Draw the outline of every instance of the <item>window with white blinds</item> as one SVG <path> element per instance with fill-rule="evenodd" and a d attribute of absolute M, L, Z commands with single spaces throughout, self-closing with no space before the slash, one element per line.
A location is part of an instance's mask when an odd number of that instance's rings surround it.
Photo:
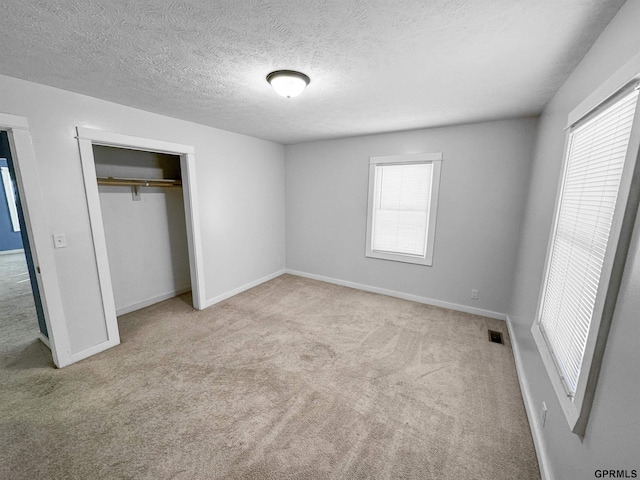
<path fill-rule="evenodd" d="M 441 154 L 417 154 L 386 157 L 371 157 L 370 169 L 369 214 L 368 219 L 366 256 L 412 263 L 431 265 L 435 224 L 435 205 L 437 201 Z"/>
<path fill-rule="evenodd" d="M 561 189 L 538 318 L 540 331 L 552 356 L 568 397 L 572 400 L 577 390 L 589 336 L 598 332 L 590 332 L 599 296 L 606 294 L 599 288 L 607 253 L 622 178 L 638 99 L 638 89 L 633 89 L 609 105 L 587 117 L 570 131 Z"/>

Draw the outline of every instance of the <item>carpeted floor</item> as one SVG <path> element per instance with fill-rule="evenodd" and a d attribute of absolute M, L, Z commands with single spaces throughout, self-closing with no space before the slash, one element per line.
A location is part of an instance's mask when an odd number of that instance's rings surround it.
<path fill-rule="evenodd" d="M 53 369 L 45 347 L 36 343 L 0 358 L 0 478 L 7 479 L 389 479 L 523 480 L 540 478 L 510 346 L 488 343 L 487 327 L 507 333 L 503 322 L 296 277 L 286 274 L 201 312 L 192 310 L 188 296 L 178 297 L 119 318 L 122 345 L 61 370 Z"/>
<path fill-rule="evenodd" d="M 0 255 L 0 356 L 23 350 L 28 344 L 37 340 L 39 331 L 37 318 L 25 256 L 23 252 L 6 254 Z"/>

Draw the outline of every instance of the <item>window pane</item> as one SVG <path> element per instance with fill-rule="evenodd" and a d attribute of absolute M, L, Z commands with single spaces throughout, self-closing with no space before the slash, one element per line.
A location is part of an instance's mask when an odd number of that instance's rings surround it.
<path fill-rule="evenodd" d="M 425 257 L 432 173 L 432 163 L 417 164 L 379 165 L 375 167 L 375 181 L 373 215 L 372 250 L 377 251 L 398 253 Z"/>
<path fill-rule="evenodd" d="M 571 132 L 555 233 L 546 281 L 540 321 L 540 326 L 569 394 L 575 394 L 596 301 L 599 283 L 607 246 L 639 91 L 634 91 Z"/>

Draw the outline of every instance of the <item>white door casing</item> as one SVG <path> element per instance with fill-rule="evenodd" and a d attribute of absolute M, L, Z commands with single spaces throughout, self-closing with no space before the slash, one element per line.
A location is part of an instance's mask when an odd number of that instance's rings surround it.
<path fill-rule="evenodd" d="M 183 195 L 184 201 L 193 304 L 194 308 L 200 310 L 206 308 L 203 259 L 196 189 L 195 150 L 192 146 L 98 130 L 77 126 L 77 133 L 86 195 L 101 293 L 107 329 L 108 341 L 95 347 L 97 351 L 82 351 L 82 358 L 120 343 L 113 290 L 108 260 L 107 248 L 96 176 L 93 145 L 108 146 L 176 155 L 180 156 Z"/>
<path fill-rule="evenodd" d="M 36 281 L 38 285 L 45 321 L 49 337 L 47 344 L 51 350 L 54 364 L 58 367 L 63 367 L 73 362 L 70 347 L 68 331 L 61 297 L 52 244 L 50 237 L 44 200 L 42 196 L 35 154 L 27 119 L 19 116 L 0 113 L 0 130 L 6 131 L 8 135 L 16 178 L 16 187 L 21 200 L 27 235 L 30 242 L 33 263 L 36 271 Z"/>

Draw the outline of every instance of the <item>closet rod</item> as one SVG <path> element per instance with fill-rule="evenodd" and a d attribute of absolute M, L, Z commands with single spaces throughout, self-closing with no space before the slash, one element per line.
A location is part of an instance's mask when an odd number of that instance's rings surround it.
<path fill-rule="evenodd" d="M 181 187 L 182 184 L 181 180 L 165 179 L 145 179 L 125 178 L 103 177 L 97 177 L 97 181 L 98 185 L 122 186 L 145 187 Z"/>

